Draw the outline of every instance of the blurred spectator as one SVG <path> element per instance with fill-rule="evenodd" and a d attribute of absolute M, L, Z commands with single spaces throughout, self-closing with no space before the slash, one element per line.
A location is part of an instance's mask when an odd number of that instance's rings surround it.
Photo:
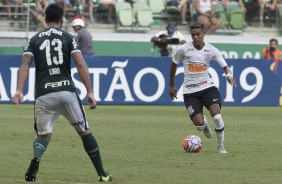
<path fill-rule="evenodd" d="M 189 3 L 191 1 L 185 0 L 167 0 L 167 6 L 176 6 L 180 12 L 182 23 L 183 25 L 187 25 L 186 17 L 187 11 L 187 7 L 188 9 Z"/>
<path fill-rule="evenodd" d="M 169 22 L 166 27 L 166 30 L 161 31 L 157 33 L 151 38 L 151 42 L 153 42 L 155 47 L 157 46 L 160 50 L 160 52 L 161 56 L 165 57 L 166 56 L 173 56 L 179 46 L 185 43 L 186 43 L 186 41 L 183 34 L 179 31 L 177 30 L 177 26 L 175 22 Z"/>
<path fill-rule="evenodd" d="M 241 10 L 245 12 L 246 12 L 246 9 L 244 5 L 243 0 L 214 0 L 213 2 L 220 4 L 225 8 L 228 8 L 228 6 L 238 6 L 240 9 Z"/>
<path fill-rule="evenodd" d="M 278 59 L 282 56 L 282 52 L 278 49 L 278 40 L 273 38 L 269 40 L 269 45 L 267 47 L 262 49 L 262 58 L 267 59 Z"/>
<path fill-rule="evenodd" d="M 272 17 L 275 17 L 276 13 L 277 4 L 277 0 L 258 0 L 258 2 L 260 6 L 259 16 L 260 18 L 260 24 L 263 25 L 263 21 L 270 21 L 268 20 Z"/>
<path fill-rule="evenodd" d="M 243 7 L 246 11 L 246 21 L 248 26 L 252 26 L 252 25 L 254 18 L 258 16 L 259 14 L 260 6 L 258 2 L 260 0 L 242 0 L 243 2 L 244 7 L 243 5 Z"/>
<path fill-rule="evenodd" d="M 18 16 L 17 14 L 19 10 L 19 8 L 20 0 L 5 0 L 5 4 L 7 5 L 6 11 L 7 10 L 8 15 L 8 19 L 11 20 L 18 20 Z M 12 14 L 12 10 L 14 10 L 13 12 Z M 13 24 L 12 22 L 11 24 Z"/>
<path fill-rule="evenodd" d="M 47 28 L 47 25 L 45 21 L 45 9 L 49 4 L 48 0 L 36 0 L 36 2 L 34 3 L 36 3 L 35 7 L 30 7 L 30 12 L 34 19 L 40 23 L 42 28 Z"/>
<path fill-rule="evenodd" d="M 76 36 L 79 43 L 79 48 L 81 51 L 82 55 L 94 55 L 93 49 L 93 45 L 92 36 L 89 32 L 85 27 L 85 24 L 82 18 L 83 17 L 76 16 L 72 22 L 72 26 L 75 32 L 76 32 Z"/>
<path fill-rule="evenodd" d="M 81 5 L 82 9 L 81 7 L 82 11 L 81 14 L 84 15 L 84 13 L 86 5 L 88 5 L 89 18 L 89 22 L 91 23 L 95 23 L 93 16 L 94 5 L 93 1 L 96 1 L 94 0 L 81 0 Z"/>
<path fill-rule="evenodd" d="M 206 30 L 206 34 L 210 34 L 220 27 L 221 21 L 220 23 L 219 15 L 215 13 L 215 10 L 212 0 L 194 0 L 195 12 L 193 16 L 193 21 L 197 21 L 203 24 L 204 24 Z"/>
<path fill-rule="evenodd" d="M 269 40 L 269 45 L 265 48 L 262 49 L 262 59 L 273 59 L 273 61 L 270 66 L 270 69 L 277 75 L 281 76 L 282 75 L 278 72 L 276 71 L 280 71 L 278 69 L 278 67 L 282 60 L 281 61 L 282 56 L 282 52 L 278 49 L 278 40 L 274 38 L 273 38 Z M 282 105 L 282 82 L 281 85 L 281 90 L 280 105 Z"/>
<path fill-rule="evenodd" d="M 116 0 L 93 0 L 94 2 L 94 7 L 95 5 L 98 6 L 96 5 L 101 6 L 106 6 L 108 9 L 108 15 L 107 19 L 108 23 L 112 24 L 113 23 L 112 16 L 114 11 L 115 3 L 116 5 Z"/>

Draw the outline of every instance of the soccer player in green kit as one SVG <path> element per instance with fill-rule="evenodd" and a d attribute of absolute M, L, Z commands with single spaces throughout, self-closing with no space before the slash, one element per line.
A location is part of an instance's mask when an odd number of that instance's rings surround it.
<path fill-rule="evenodd" d="M 83 58 L 81 52 L 78 48 L 78 42 L 74 36 L 62 30 L 61 31 L 63 16 L 63 9 L 59 6 L 55 4 L 50 4 L 45 11 L 46 16 L 45 18 L 48 28 L 38 33 L 30 39 L 24 52 L 22 58 L 22 65 L 20 67 L 16 92 L 13 97 L 13 102 L 18 106 L 23 100 L 23 90 L 33 58 L 35 62 L 36 72 L 35 97 L 35 129 L 37 136 L 33 144 L 33 157 L 24 177 L 26 181 L 35 181 L 39 166 L 39 162 L 51 139 L 52 132 L 55 122 L 59 115 L 63 115 L 75 129 L 82 140 L 84 148 L 91 160 L 100 178 L 99 181 L 112 181 L 112 176 L 104 170 L 98 144 L 89 129 L 84 110 L 71 77 L 71 56 L 76 64 L 77 71 L 87 91 L 88 104 L 90 109 L 96 109 L 96 101 L 93 95 L 93 91 L 90 82 L 88 67 Z"/>

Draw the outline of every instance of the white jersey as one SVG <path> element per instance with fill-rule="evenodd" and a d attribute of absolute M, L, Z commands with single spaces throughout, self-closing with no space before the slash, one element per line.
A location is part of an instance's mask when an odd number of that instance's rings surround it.
<path fill-rule="evenodd" d="M 176 52 L 173 58 L 173 62 L 176 64 L 183 63 L 184 69 L 184 77 L 183 94 L 188 94 L 192 93 L 197 92 L 210 87 L 215 86 L 213 79 L 210 76 L 208 72 L 211 60 L 215 60 L 222 68 L 228 65 L 227 64 L 222 55 L 220 51 L 209 43 L 205 43 L 204 47 L 200 50 L 195 49 L 192 42 L 190 42 L 180 46 Z"/>

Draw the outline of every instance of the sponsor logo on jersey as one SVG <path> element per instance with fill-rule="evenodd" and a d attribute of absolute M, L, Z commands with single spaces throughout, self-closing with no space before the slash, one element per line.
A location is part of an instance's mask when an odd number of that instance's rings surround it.
<path fill-rule="evenodd" d="M 77 50 L 78 46 L 76 38 L 73 38 L 73 39 L 72 43 L 75 50 L 76 48 Z"/>
<path fill-rule="evenodd" d="M 210 53 L 206 53 L 204 54 L 205 56 L 204 61 L 207 62 L 209 62 L 211 60 L 212 56 Z"/>
<path fill-rule="evenodd" d="M 48 88 L 54 88 L 64 86 L 69 86 L 70 85 L 70 81 L 68 80 L 64 80 L 62 81 L 47 83 L 45 85 L 45 89 Z"/>
<path fill-rule="evenodd" d="M 48 31 L 42 32 L 39 34 L 39 37 L 46 36 L 50 36 L 52 34 L 56 34 L 62 36 L 62 31 L 57 30 L 54 28 L 49 29 Z"/>
<path fill-rule="evenodd" d="M 207 65 L 195 64 L 188 64 L 188 71 L 191 72 L 205 72 L 207 70 L 208 66 Z"/>
<path fill-rule="evenodd" d="M 193 56 L 188 56 L 186 55 L 185 54 L 184 59 L 189 59 Z"/>
<path fill-rule="evenodd" d="M 50 68 L 49 70 L 49 74 L 52 75 L 57 75 L 61 73 L 60 70 L 59 66 L 58 68 Z"/>
<path fill-rule="evenodd" d="M 207 81 L 202 81 L 200 82 L 195 84 L 191 84 L 185 86 L 188 88 L 190 88 L 199 87 L 205 84 L 207 84 Z"/>

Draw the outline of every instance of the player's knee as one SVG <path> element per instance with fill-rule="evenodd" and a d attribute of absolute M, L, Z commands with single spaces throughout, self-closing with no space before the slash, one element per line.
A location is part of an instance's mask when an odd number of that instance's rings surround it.
<path fill-rule="evenodd" d="M 198 114 L 191 118 L 192 121 L 196 128 L 199 129 L 196 127 L 200 127 L 205 125 L 204 119 L 202 114 L 198 113 L 200 114 Z"/>
<path fill-rule="evenodd" d="M 86 131 L 79 131 L 81 132 L 77 131 L 77 133 L 78 133 L 80 137 L 82 137 L 90 133 L 91 133 L 89 129 L 84 130 Z"/>
<path fill-rule="evenodd" d="M 50 142 L 52 135 L 51 133 L 45 133 L 47 134 L 38 135 L 37 137 L 43 138 L 47 140 L 49 142 Z"/>

